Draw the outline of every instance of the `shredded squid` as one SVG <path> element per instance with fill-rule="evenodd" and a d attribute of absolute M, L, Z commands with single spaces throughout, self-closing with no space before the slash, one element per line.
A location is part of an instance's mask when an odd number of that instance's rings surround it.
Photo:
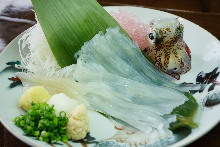
<path fill-rule="evenodd" d="M 61 92 L 66 94 L 87 105 L 90 109 L 101 112 L 121 120 L 142 131 L 148 135 L 150 142 L 154 142 L 163 138 L 169 137 L 172 133 L 169 129 L 169 124 L 174 121 L 176 117 L 172 115 L 167 115 L 176 107 L 182 104 L 187 100 L 183 93 L 186 90 L 164 78 L 165 74 L 156 69 L 144 56 L 138 46 L 128 37 L 120 33 L 118 28 L 109 28 L 106 33 L 101 32 L 95 36 L 92 40 L 86 42 L 79 52 L 75 56 L 77 59 L 77 64 L 71 65 L 64 68 L 56 70 L 51 74 L 29 72 L 17 73 L 17 75 L 22 81 L 25 86 L 41 85 L 48 89 L 52 92 L 57 93 Z"/>

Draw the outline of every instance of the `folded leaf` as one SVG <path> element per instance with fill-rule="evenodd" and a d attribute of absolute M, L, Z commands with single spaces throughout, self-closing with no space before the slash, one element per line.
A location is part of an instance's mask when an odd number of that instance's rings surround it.
<path fill-rule="evenodd" d="M 46 37 L 52 51 L 59 65 L 63 67 L 76 63 L 76 59 L 74 58 L 74 54 L 83 46 L 84 42 L 91 40 L 99 31 L 105 32 L 107 28 L 119 26 L 122 34 L 127 34 L 111 16 L 106 11 L 96 0 L 31 0 L 38 19 Z"/>
<path fill-rule="evenodd" d="M 172 130 L 172 131 L 178 128 L 184 127 L 191 128 L 197 128 L 198 126 L 193 120 L 194 117 L 198 109 L 198 104 L 193 96 L 189 93 L 185 93 L 185 95 L 189 100 L 187 101 L 183 104 L 173 110 L 171 114 L 176 114 L 177 116 L 177 121 L 170 124 L 170 130 Z"/>

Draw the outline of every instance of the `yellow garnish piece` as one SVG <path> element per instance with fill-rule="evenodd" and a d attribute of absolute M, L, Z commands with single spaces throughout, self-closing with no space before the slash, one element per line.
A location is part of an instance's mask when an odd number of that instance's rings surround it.
<path fill-rule="evenodd" d="M 67 134 L 68 138 L 74 140 L 74 141 L 81 140 L 85 138 L 90 129 L 89 124 L 89 116 L 87 114 L 87 110 L 85 105 L 82 104 L 78 106 L 71 112 L 68 123 L 67 124 Z"/>
<path fill-rule="evenodd" d="M 31 106 L 32 101 L 33 102 L 36 103 L 40 103 L 47 102 L 50 98 L 51 96 L 45 88 L 41 86 L 34 86 L 36 87 L 31 87 L 25 91 L 21 98 L 19 100 L 19 107 L 23 108 L 26 112 Z"/>

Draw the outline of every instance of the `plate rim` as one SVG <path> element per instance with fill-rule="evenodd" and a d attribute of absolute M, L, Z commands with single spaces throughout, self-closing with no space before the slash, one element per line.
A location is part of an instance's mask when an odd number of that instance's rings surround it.
<path fill-rule="evenodd" d="M 205 29 L 197 24 L 196 24 L 191 21 L 177 15 L 167 12 L 160 10 L 145 7 L 137 6 L 104 6 L 104 7 L 109 13 L 108 9 L 127 8 L 144 9 L 144 10 L 153 11 L 159 11 L 157 12 L 163 13 L 177 17 L 179 17 L 181 18 L 185 21 L 198 27 L 204 31 L 208 33 L 217 41 L 219 41 L 215 36 Z M 210 127 L 201 133 L 197 135 L 192 136 L 186 140 L 184 140 L 185 138 L 171 145 L 169 145 L 174 147 L 179 146 L 185 146 L 197 140 L 213 129 L 216 125 L 218 125 L 220 121 L 220 117 L 219 117 L 218 121 L 214 122 Z M 6 123 L 2 118 L 1 113 L 0 114 L 0 121 L 5 128 L 18 139 L 23 142 L 31 146 L 35 146 L 40 147 L 39 145 L 33 142 L 28 140 L 27 137 L 21 134 L 14 132 L 12 128 L 8 125 Z M 6 54 L 9 47 L 12 44 L 21 37 L 21 36 L 26 30 L 17 36 L 8 44 L 7 45 L 0 54 L 0 58 Z M 0 71 L 1 73 L 1 69 Z"/>

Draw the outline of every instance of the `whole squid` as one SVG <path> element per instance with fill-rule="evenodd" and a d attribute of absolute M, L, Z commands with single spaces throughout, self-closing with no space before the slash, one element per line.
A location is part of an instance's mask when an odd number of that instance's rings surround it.
<path fill-rule="evenodd" d="M 147 38 L 149 46 L 148 47 L 144 49 L 144 51 L 153 62 L 157 68 L 161 70 L 171 76 L 177 79 L 180 79 L 180 75 L 185 73 L 189 71 L 191 68 L 191 55 L 190 50 L 185 42 L 184 43 L 183 36 L 183 29 L 184 29 L 183 25 L 179 22 L 177 18 L 157 18 L 159 19 L 155 19 L 150 22 L 149 27 Z"/>

